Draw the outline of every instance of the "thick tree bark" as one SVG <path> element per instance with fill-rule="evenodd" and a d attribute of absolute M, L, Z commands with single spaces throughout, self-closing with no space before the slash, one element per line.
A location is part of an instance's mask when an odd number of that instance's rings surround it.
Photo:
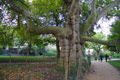
<path fill-rule="evenodd" d="M 68 71 L 71 71 L 74 66 L 74 70 L 75 68 L 76 70 L 79 63 L 78 62 L 82 63 L 80 62 L 83 60 L 83 56 L 81 51 L 80 49 L 81 45 L 79 43 L 80 40 L 79 35 L 79 26 L 80 16 L 79 16 L 81 11 L 80 10 L 79 2 L 78 2 L 75 0 L 74 0 L 70 6 L 68 8 L 68 14 L 67 18 L 66 27 L 67 28 L 71 29 L 72 33 L 73 34 L 68 37 L 63 38 L 65 39 L 60 39 L 60 43 L 61 49 L 60 58 L 58 64 L 59 66 L 60 64 L 60 66 L 64 64 L 65 72 L 65 80 L 68 80 Z M 79 65 L 79 67 L 82 67 L 82 65 Z M 62 63 L 63 62 L 65 63 Z M 77 75 L 77 72 L 76 73 Z"/>

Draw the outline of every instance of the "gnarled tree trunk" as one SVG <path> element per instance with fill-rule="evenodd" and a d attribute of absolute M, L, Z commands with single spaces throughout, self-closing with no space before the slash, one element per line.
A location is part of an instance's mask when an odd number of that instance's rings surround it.
<path fill-rule="evenodd" d="M 80 24 L 79 26 L 80 12 L 80 8 L 79 3 L 76 3 L 75 1 L 73 8 L 75 9 L 71 9 L 70 6 L 74 4 L 71 4 L 68 8 L 68 14 L 67 19 L 66 28 L 69 28 L 72 32 L 72 34 L 68 37 L 61 38 L 59 39 L 60 41 L 61 50 L 60 57 L 58 63 L 59 66 L 63 66 L 64 64 L 65 72 L 65 80 L 68 80 L 68 73 L 70 70 L 71 72 L 74 67 L 74 71 L 76 68 L 76 71 L 77 71 L 78 65 L 80 66 L 78 67 L 82 67 L 82 65 L 80 65 L 78 64 L 84 59 L 83 58 L 82 52 L 80 48 L 81 48 L 80 41 L 80 35 L 79 28 Z M 75 74 L 76 76 L 77 72 L 75 73 Z M 79 68 L 79 70 L 82 69 L 80 68 Z"/>

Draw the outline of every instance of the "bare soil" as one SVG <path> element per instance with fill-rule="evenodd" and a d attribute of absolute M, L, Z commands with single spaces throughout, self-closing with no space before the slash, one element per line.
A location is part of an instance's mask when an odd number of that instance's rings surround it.
<path fill-rule="evenodd" d="M 88 74 L 86 74 L 83 80 L 120 80 L 120 72 L 115 68 L 107 62 L 93 61 L 91 66 L 92 68 L 91 72 Z"/>

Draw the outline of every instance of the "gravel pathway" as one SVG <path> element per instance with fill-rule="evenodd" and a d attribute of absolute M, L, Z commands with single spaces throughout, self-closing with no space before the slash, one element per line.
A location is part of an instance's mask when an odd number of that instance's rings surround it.
<path fill-rule="evenodd" d="M 113 66 L 106 62 L 93 61 L 92 64 L 93 69 L 94 67 L 93 72 L 90 73 L 86 75 L 85 76 L 83 80 L 120 80 L 120 74 L 117 69 L 113 67 Z"/>

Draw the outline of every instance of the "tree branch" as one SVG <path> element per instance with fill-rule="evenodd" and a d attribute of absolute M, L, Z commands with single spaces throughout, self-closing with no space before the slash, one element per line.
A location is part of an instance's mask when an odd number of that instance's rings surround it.
<path fill-rule="evenodd" d="M 110 42 L 101 40 L 95 39 L 88 37 L 85 36 L 85 37 L 80 38 L 85 41 L 88 41 L 97 43 L 110 46 L 114 46 L 120 43 L 120 41 L 116 40 L 118 41 Z"/>
<path fill-rule="evenodd" d="M 120 1 L 118 0 L 116 0 L 112 2 L 104 8 L 102 9 L 104 10 L 98 11 L 96 9 L 96 1 L 98 0 L 93 0 L 92 4 L 92 8 L 91 13 L 87 20 L 86 19 L 84 27 L 81 31 L 82 35 L 84 34 L 88 34 L 86 33 L 90 30 L 91 26 L 92 28 L 94 24 L 102 17 L 108 13 L 111 9 L 119 4 L 120 4 Z"/>
<path fill-rule="evenodd" d="M 72 0 L 72 3 L 70 8 L 69 13 L 74 13 L 72 12 L 76 10 L 76 8 L 80 8 L 79 5 L 80 7 L 79 1 L 81 0 Z M 77 6 L 76 7 L 76 5 L 77 5 Z"/>
<path fill-rule="evenodd" d="M 93 0 L 91 4 L 91 15 L 94 14 L 96 14 L 96 1 L 98 0 Z"/>
<path fill-rule="evenodd" d="M 120 0 L 116 0 L 112 2 L 106 6 L 106 7 L 99 11 L 97 11 L 97 20 L 96 18 L 97 21 L 102 17 L 108 13 L 111 9 L 119 4 L 120 4 Z"/>
<path fill-rule="evenodd" d="M 96 10 L 97 12 L 96 7 L 96 1 L 98 0 L 93 0 L 91 4 L 91 13 L 87 20 L 85 22 L 84 27 L 82 27 L 81 32 L 82 35 L 86 35 L 87 33 L 94 24 L 95 24 L 96 20 Z"/>
<path fill-rule="evenodd" d="M 10 5 L 11 9 L 18 13 L 23 15 L 24 16 L 28 18 L 33 18 L 34 15 L 29 11 L 16 4 L 16 3 L 12 1 L 6 0 Z"/>
<path fill-rule="evenodd" d="M 28 29 L 28 31 L 32 33 L 40 35 L 38 34 L 52 34 L 57 37 L 70 37 L 68 36 L 72 34 L 72 33 L 70 29 L 66 28 L 59 27 L 55 26 L 49 26 L 43 27 L 35 26 L 29 21 L 27 22 L 30 22 L 26 25 L 29 26 Z"/>

